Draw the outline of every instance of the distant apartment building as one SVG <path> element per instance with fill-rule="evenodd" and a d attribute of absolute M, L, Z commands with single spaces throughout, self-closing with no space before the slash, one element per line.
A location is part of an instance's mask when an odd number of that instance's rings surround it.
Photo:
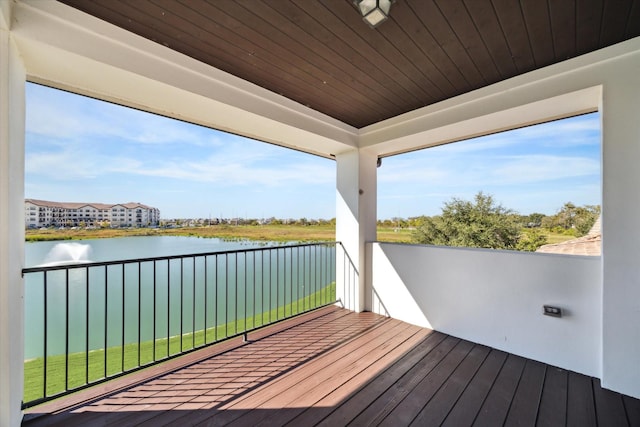
<path fill-rule="evenodd" d="M 29 199 L 25 199 L 25 227 L 34 228 L 56 226 L 54 227 L 92 226 L 107 225 L 113 227 L 135 227 L 158 226 L 160 219 L 160 211 L 156 208 L 133 202 L 120 204 L 86 203 L 75 203 L 57 202 Z"/>

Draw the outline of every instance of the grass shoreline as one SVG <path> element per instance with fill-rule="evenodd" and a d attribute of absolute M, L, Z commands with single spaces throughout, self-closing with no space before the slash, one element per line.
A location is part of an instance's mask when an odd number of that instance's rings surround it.
<path fill-rule="evenodd" d="M 82 240 L 93 239 L 143 236 L 179 236 L 209 238 L 217 238 L 225 240 L 247 240 L 263 242 L 323 242 L 336 240 L 335 226 L 330 224 L 317 225 L 218 225 L 195 227 L 169 228 L 106 229 L 68 229 L 26 230 L 25 237 L 25 242 Z M 412 228 L 377 227 L 377 240 L 382 242 L 401 243 L 412 243 Z M 547 243 L 558 243 L 575 238 L 573 235 L 545 232 Z"/>
<path fill-rule="evenodd" d="M 68 229 L 26 230 L 25 237 L 26 242 L 49 241 L 78 240 L 125 237 L 148 236 L 182 236 L 208 238 L 219 238 L 225 240 L 242 240 L 288 242 L 304 242 L 335 241 L 335 226 L 331 225 L 224 225 L 214 225 L 210 226 L 171 228 L 101 229 Z M 382 241 L 402 243 L 411 243 L 411 230 L 378 227 L 378 238 Z"/>
<path fill-rule="evenodd" d="M 65 366 L 67 358 L 64 354 L 47 356 L 47 395 L 52 397 L 64 391 L 67 382 L 71 389 L 99 383 L 106 379 L 104 375 L 105 369 L 108 376 L 127 374 L 129 369 L 143 369 L 168 360 L 179 355 L 183 351 L 191 351 L 221 342 L 227 339 L 268 326 L 289 317 L 302 314 L 334 302 L 336 298 L 336 284 L 333 282 L 308 295 L 255 315 L 208 327 L 191 332 L 148 340 L 140 342 L 140 347 L 135 343 L 129 343 L 122 346 L 107 347 L 107 366 L 104 365 L 105 349 L 94 349 L 87 352 L 70 353 L 68 375 L 65 379 Z M 44 356 L 23 361 L 25 384 L 23 398 L 24 402 L 29 403 L 43 398 Z M 186 340 L 191 342 L 193 346 L 182 346 Z M 137 366 L 137 360 L 141 360 L 141 365 Z M 126 371 L 120 370 L 124 364 Z M 89 372 L 85 371 L 88 363 Z M 89 383 L 85 382 L 88 377 Z"/>

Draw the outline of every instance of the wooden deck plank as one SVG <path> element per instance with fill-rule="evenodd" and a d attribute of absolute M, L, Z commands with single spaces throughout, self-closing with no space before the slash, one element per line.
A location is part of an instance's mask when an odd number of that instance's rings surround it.
<path fill-rule="evenodd" d="M 596 409 L 597 424 L 603 426 L 609 425 L 619 427 L 629 426 L 622 398 L 620 394 L 602 388 L 599 379 L 592 379 L 594 390 L 594 397 Z"/>
<path fill-rule="evenodd" d="M 278 380 L 286 371 L 282 371 L 278 376 L 274 377 L 258 386 L 224 402 L 220 402 L 216 407 L 216 411 L 200 411 L 196 414 L 184 414 L 172 421 L 170 425 L 177 425 L 192 424 L 201 422 L 227 424 L 254 408 L 243 402 L 257 393 L 262 397 L 267 398 L 276 391 Z M 334 337 L 342 335 L 356 339 L 360 338 L 362 334 L 375 330 L 380 326 L 394 323 L 388 319 L 368 313 L 350 313 L 349 317 L 340 322 L 332 322 L 324 333 Z M 262 342 L 255 343 L 265 345 L 265 351 L 270 352 L 274 344 L 278 342 L 291 352 L 299 352 L 303 353 L 315 345 L 318 337 L 318 327 L 314 323 L 310 324 L 313 331 L 304 331 L 305 336 L 314 341 L 300 344 L 300 332 L 290 331 L 297 334 L 298 347 L 294 335 L 281 334 L 277 337 L 268 337 Z M 323 362 L 318 362 L 318 358 L 321 353 L 317 353 L 309 360 L 301 374 L 301 378 L 312 373 L 315 365 Z M 335 344 L 325 349 L 322 353 L 329 352 L 334 348 L 338 348 L 349 340 L 345 338 L 335 340 Z"/>
<path fill-rule="evenodd" d="M 564 426 L 566 425 L 568 378 L 568 374 L 565 370 L 554 367 L 547 367 L 537 420 L 537 425 L 541 427 L 547 427 Z"/>
<path fill-rule="evenodd" d="M 514 396 L 505 422 L 505 426 L 520 425 L 535 425 L 544 381 L 546 366 L 539 362 L 531 360 L 527 360 L 519 383 Z"/>
<path fill-rule="evenodd" d="M 448 337 L 441 342 L 421 360 L 417 363 L 381 395 L 371 401 L 369 405 L 353 419 L 350 421 L 355 425 L 371 425 L 380 421 L 411 393 L 411 392 L 453 349 L 456 345 L 460 343 L 459 339 Z"/>
<path fill-rule="evenodd" d="M 308 408 L 302 408 L 302 412 L 286 424 L 293 426 L 308 425 L 313 425 L 317 424 L 330 415 L 336 408 L 345 406 L 345 402 L 354 396 L 365 395 L 362 390 L 372 383 L 372 379 L 376 379 L 383 376 L 386 372 L 401 364 L 403 359 L 407 357 L 414 349 L 430 335 L 435 334 L 434 332 L 421 328 L 419 332 L 413 335 L 398 346 L 395 350 L 380 358 L 356 375 L 350 381 L 345 383 Z M 409 368 L 403 367 L 404 372 Z"/>
<path fill-rule="evenodd" d="M 304 369 L 290 371 L 287 376 L 275 379 L 228 403 L 221 405 L 219 409 L 224 410 L 217 413 L 212 417 L 206 417 L 206 423 L 227 424 L 244 415 L 264 402 L 277 396 L 293 384 L 303 381 L 319 370 L 329 367 L 349 352 L 351 347 L 343 343 L 328 354 L 324 354 L 322 358 L 317 358 L 304 365 Z M 375 328 L 371 327 L 361 331 L 359 335 L 354 338 L 357 346 L 365 344 L 372 338 L 390 328 L 400 325 L 398 321 L 383 319 Z"/>
<path fill-rule="evenodd" d="M 473 424 L 474 426 L 483 427 L 490 427 L 503 424 L 506 418 L 526 362 L 526 359 L 513 355 L 509 355 L 498 376 Z"/>
<path fill-rule="evenodd" d="M 179 405 L 168 406 L 162 411 L 140 411 L 135 405 L 137 401 L 130 401 L 128 406 L 129 412 L 123 408 L 119 411 L 114 411 L 118 407 L 112 403 L 110 396 L 123 392 L 143 382 L 145 387 L 149 388 L 148 383 L 155 378 L 162 382 L 162 375 L 192 366 L 201 361 L 210 359 L 212 355 L 219 355 L 218 360 L 230 352 L 239 351 L 245 345 L 240 338 L 215 345 L 210 348 L 195 352 L 180 358 L 131 375 L 133 377 L 114 380 L 114 385 L 108 383 L 104 387 L 116 390 L 103 397 L 99 407 L 92 410 L 84 408 L 82 418 L 84 423 L 89 423 L 104 417 L 108 422 L 141 423 L 146 420 L 161 415 L 166 411 L 170 411 L 171 415 L 166 418 L 172 418 L 180 414 L 172 409 Z M 279 323 L 255 332 L 249 337 L 254 342 L 274 336 L 287 334 L 291 330 L 310 333 L 310 327 L 317 335 L 324 325 L 350 324 L 351 320 L 344 319 L 351 312 L 333 306 L 329 306 Z M 55 417 L 48 416 L 49 425 L 66 425 L 68 419 L 77 418 L 78 411 L 72 411 L 73 407 L 61 400 L 61 402 L 54 402 L 35 408 L 34 412 L 45 410 L 55 413 Z M 86 395 L 95 396 L 102 393 L 102 386 L 98 386 L 97 391 L 87 390 Z M 160 383 L 157 390 L 163 390 L 168 388 Z M 72 404 L 76 404 L 76 400 L 73 396 L 70 400 Z M 144 382 L 143 373 L 149 374 Z M 92 398 L 84 401 L 89 402 L 96 400 Z"/>
<path fill-rule="evenodd" d="M 441 425 L 479 369 L 484 362 L 490 351 L 489 347 L 475 345 L 462 362 L 429 402 L 424 407 L 412 422 L 411 425 L 417 426 L 434 425 Z"/>
<path fill-rule="evenodd" d="M 191 355 L 175 369 L 152 377 L 145 381 L 126 379 L 131 386 L 69 408 L 62 401 L 48 406 L 58 408 L 54 414 L 24 421 L 25 426 L 170 426 L 231 424 L 236 426 L 283 425 L 424 425 L 464 426 L 529 425 L 553 426 L 640 425 L 640 400 L 602 389 L 598 380 L 459 339 L 370 313 L 352 313 L 340 308 L 306 315 L 305 321 L 282 322 L 276 329 L 260 331 L 249 342 L 208 357 Z"/>
<path fill-rule="evenodd" d="M 472 425 L 499 373 L 507 357 L 506 353 L 496 350 L 492 350 L 454 407 L 443 422 L 443 427 L 455 427 Z"/>
<path fill-rule="evenodd" d="M 350 397 L 336 408 L 330 408 L 330 414 L 323 419 L 317 421 L 314 415 L 303 414 L 311 418 L 309 424 L 305 423 L 305 418 L 301 417 L 300 424 L 295 423 L 297 419 L 293 420 L 292 425 L 308 425 L 318 423 L 319 426 L 326 426 L 345 425 L 377 399 L 402 377 L 413 370 L 416 370 L 416 365 L 421 362 L 426 362 L 425 356 L 438 346 L 447 336 L 437 332 L 433 332 L 395 364 L 371 381 L 356 394 Z"/>
<path fill-rule="evenodd" d="M 623 396 L 623 401 L 628 420 L 630 426 L 640 426 L 640 400 L 632 398 L 628 396 Z"/>
<path fill-rule="evenodd" d="M 567 415 L 567 427 L 589 427 L 597 425 L 593 390 L 593 386 L 590 378 L 573 372 L 569 372 L 568 377 Z"/>
<path fill-rule="evenodd" d="M 412 393 L 407 396 L 394 408 L 388 413 L 380 414 L 384 416 L 380 421 L 380 426 L 387 426 L 408 425 L 437 392 L 474 347 L 474 344 L 467 341 L 460 341 L 447 355 L 415 388 Z M 378 419 L 375 419 L 374 424 L 378 424 Z"/>
<path fill-rule="evenodd" d="M 318 390 L 311 392 L 316 395 L 314 402 L 304 406 L 304 400 L 295 400 L 289 403 L 293 408 L 285 417 L 278 412 L 277 417 L 271 416 L 263 420 L 260 425 L 283 425 L 290 422 L 294 425 L 311 425 L 317 423 L 328 415 L 350 396 L 357 392 L 362 386 L 378 375 L 408 352 L 420 341 L 428 335 L 423 328 L 406 337 L 400 335 L 396 345 L 384 354 L 375 358 L 363 357 L 363 367 L 351 373 L 346 370 L 340 372 L 326 383 L 322 380 L 321 387 L 314 387 Z M 310 418 L 306 419 L 294 418 L 300 416 L 303 412 Z M 329 388 L 325 387 L 332 381 L 335 382 Z"/>
<path fill-rule="evenodd" d="M 281 378 L 276 386 L 270 383 L 270 393 L 256 393 L 249 399 L 243 401 L 242 406 L 259 409 L 264 408 L 299 408 L 299 410 L 279 411 L 264 419 L 264 412 L 256 411 L 250 411 L 237 420 L 241 425 L 282 425 L 289 421 L 306 407 L 310 407 L 364 369 L 372 362 L 382 357 L 418 331 L 418 327 L 408 328 L 400 323 L 394 324 L 389 323 L 383 331 L 379 328 L 367 335 L 363 335 L 361 339 L 352 341 L 332 354 L 319 359 L 317 364 L 311 369 L 305 367 L 305 371 L 311 374 L 300 380 L 294 373 Z M 232 422 L 230 426 L 236 425 Z"/>

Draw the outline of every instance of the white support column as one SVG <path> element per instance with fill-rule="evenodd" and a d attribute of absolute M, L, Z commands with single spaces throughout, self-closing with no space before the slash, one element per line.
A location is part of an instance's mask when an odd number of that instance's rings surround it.
<path fill-rule="evenodd" d="M 640 169 L 638 165 L 640 161 L 640 53 L 625 58 L 626 63 L 616 68 L 616 72 L 610 76 L 603 89 L 602 128 L 603 154 L 603 211 L 602 224 L 603 246 L 602 251 L 603 273 L 603 329 L 602 386 L 640 398 L 640 203 Z"/>
<path fill-rule="evenodd" d="M 24 344 L 23 293 L 23 282 L 20 274 L 24 261 L 24 147 L 25 125 L 25 70 L 16 47 L 11 38 L 9 29 L 10 15 L 10 1 L 1 0 L 0 19 L 0 426 L 19 426 L 22 419 L 21 405 L 23 394 L 23 350 Z"/>
<path fill-rule="evenodd" d="M 353 150 L 336 156 L 337 166 L 336 239 L 342 243 L 344 250 L 337 250 L 337 297 L 346 308 L 359 312 L 366 310 L 365 296 L 366 272 L 366 242 L 376 240 L 376 227 L 377 187 L 376 178 L 377 156 L 362 150 Z"/>

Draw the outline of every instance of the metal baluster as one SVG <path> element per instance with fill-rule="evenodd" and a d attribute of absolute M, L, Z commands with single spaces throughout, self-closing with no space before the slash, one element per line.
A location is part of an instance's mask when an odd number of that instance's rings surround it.
<path fill-rule="evenodd" d="M 192 349 L 196 348 L 195 347 L 195 329 L 196 297 L 196 257 L 193 257 L 193 275 L 192 280 L 193 280 L 192 303 Z"/>
<path fill-rule="evenodd" d="M 124 364 L 125 350 L 124 352 L 125 342 L 125 325 L 126 317 L 125 313 L 126 309 L 125 304 L 125 264 L 122 264 L 122 283 L 121 287 L 122 291 L 122 325 L 121 344 L 122 342 L 121 351 L 121 372 L 124 372 L 125 369 Z"/>
<path fill-rule="evenodd" d="M 141 366 L 141 311 L 142 307 L 141 298 L 142 294 L 141 290 L 142 286 L 141 263 L 142 262 L 138 262 L 138 332 L 137 336 L 138 340 L 137 345 L 137 367 Z"/>
<path fill-rule="evenodd" d="M 86 324 L 85 329 L 85 355 L 86 353 L 85 362 L 85 384 L 89 384 L 89 304 L 90 300 L 89 295 L 89 267 L 86 267 L 85 280 L 85 294 L 86 298 L 85 315 Z"/>
<path fill-rule="evenodd" d="M 47 397 L 47 379 L 48 375 L 47 371 L 47 367 L 48 339 L 48 282 L 47 280 L 48 276 L 48 272 L 44 271 L 43 291 L 44 311 L 43 315 L 44 331 L 43 335 L 44 339 L 43 348 L 44 346 L 44 361 L 43 372 L 44 376 L 43 385 L 43 397 Z"/>
<path fill-rule="evenodd" d="M 107 340 L 108 334 L 108 267 L 109 266 L 105 265 L 105 281 L 104 310 L 104 351 L 104 378 L 107 378 L 107 348 L 108 344 Z"/>
<path fill-rule="evenodd" d="M 68 384 L 69 362 L 69 268 L 65 268 L 65 391 L 69 389 Z"/>
<path fill-rule="evenodd" d="M 156 307 L 157 301 L 157 270 L 156 259 L 153 262 L 153 309 L 152 307 L 153 315 L 153 342 L 152 346 L 153 348 L 153 361 L 157 361 L 156 355 L 157 327 Z"/>
<path fill-rule="evenodd" d="M 208 304 L 208 265 L 207 260 L 208 258 L 205 254 L 204 259 L 204 316 L 204 332 L 203 345 L 207 345 L 207 336 Z"/>
<path fill-rule="evenodd" d="M 170 263 L 170 259 L 167 259 L 167 333 L 167 337 L 166 341 L 167 349 L 166 351 L 167 359 L 170 355 L 170 322 L 171 308 L 170 304 L 171 300 L 170 296 L 171 292 L 170 287 L 171 280 L 170 279 L 170 269 L 171 271 Z"/>
<path fill-rule="evenodd" d="M 180 310 L 179 314 L 180 334 L 180 352 L 184 351 L 183 350 L 183 330 L 184 316 L 183 312 L 184 304 L 184 273 L 183 262 L 184 258 L 180 258 Z"/>

